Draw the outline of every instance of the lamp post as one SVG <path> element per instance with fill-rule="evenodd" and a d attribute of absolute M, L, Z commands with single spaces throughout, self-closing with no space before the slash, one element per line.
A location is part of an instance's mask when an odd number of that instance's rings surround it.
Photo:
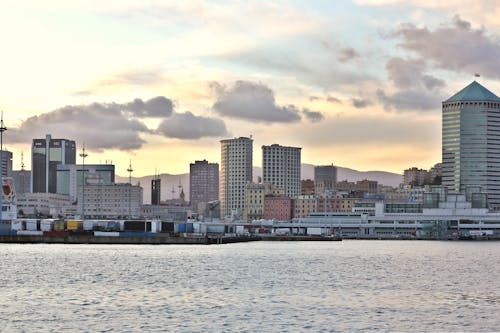
<path fill-rule="evenodd" d="M 7 130 L 8 129 L 4 126 L 3 117 L 3 111 L 1 112 L 0 127 L 0 154 L 1 158 L 0 165 L 0 187 L 2 188 L 2 192 L 0 194 L 0 223 L 3 219 L 3 159 L 4 155 L 3 148 L 3 132 Z"/>
<path fill-rule="evenodd" d="M 81 156 L 83 160 L 82 171 L 82 182 L 83 186 L 82 191 L 82 219 L 86 218 L 85 217 L 85 174 L 85 158 L 89 155 L 85 153 L 85 148 L 83 145 L 82 153 L 79 154 L 80 158 Z"/>

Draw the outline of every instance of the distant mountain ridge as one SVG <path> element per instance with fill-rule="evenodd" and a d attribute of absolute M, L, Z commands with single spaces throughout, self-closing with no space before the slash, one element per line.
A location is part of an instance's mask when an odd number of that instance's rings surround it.
<path fill-rule="evenodd" d="M 337 166 L 337 180 L 340 181 L 346 180 L 352 182 L 366 179 L 370 180 L 374 180 L 383 185 L 397 187 L 402 181 L 402 175 L 384 171 L 360 171 L 353 169 Z M 169 174 L 162 174 L 159 176 L 161 180 L 161 199 L 166 200 L 179 197 L 181 187 L 184 192 L 187 201 L 189 198 L 189 173 L 175 175 Z M 132 183 L 135 184 L 139 182 L 143 188 L 143 202 L 148 205 L 151 201 L 151 182 L 153 175 L 140 177 L 132 177 Z M 301 166 L 301 179 L 314 179 L 314 165 L 303 163 Z M 253 167 L 253 180 L 257 181 L 258 177 L 262 175 L 262 167 Z M 116 182 L 128 182 L 129 178 L 116 175 Z"/>

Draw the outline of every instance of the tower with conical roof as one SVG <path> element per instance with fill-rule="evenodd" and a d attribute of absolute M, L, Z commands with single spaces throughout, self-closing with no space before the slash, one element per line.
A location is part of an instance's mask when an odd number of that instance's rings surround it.
<path fill-rule="evenodd" d="M 442 103 L 442 154 L 443 170 L 442 183 L 450 191 L 466 193 L 471 188 L 480 189 L 481 192 L 487 193 L 490 209 L 500 210 L 500 98 L 475 81 Z"/>

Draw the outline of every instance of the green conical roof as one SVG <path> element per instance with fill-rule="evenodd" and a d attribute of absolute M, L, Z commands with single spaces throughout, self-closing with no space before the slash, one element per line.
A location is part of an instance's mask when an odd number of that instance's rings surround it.
<path fill-rule="evenodd" d="M 473 80 L 473 82 L 448 99 L 444 102 L 467 101 L 486 101 L 484 100 L 493 101 L 500 101 L 500 98 L 487 89 L 477 82 Z"/>

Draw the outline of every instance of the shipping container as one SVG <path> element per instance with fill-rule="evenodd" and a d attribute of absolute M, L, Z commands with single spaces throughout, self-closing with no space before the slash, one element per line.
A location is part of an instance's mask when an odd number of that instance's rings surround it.
<path fill-rule="evenodd" d="M 24 230 L 31 231 L 39 231 L 40 229 L 40 221 L 36 219 L 29 219 L 25 220 L 26 225 L 26 229 Z"/>
<path fill-rule="evenodd" d="M 66 222 L 64 221 L 56 221 L 54 224 L 54 231 L 65 231 L 66 229 Z"/>
<path fill-rule="evenodd" d="M 21 231 L 17 231 L 17 235 L 35 236 L 42 236 L 43 234 L 43 232 L 42 231 L 26 230 L 19 230 Z"/>
<path fill-rule="evenodd" d="M 189 233 L 193 233 L 194 231 L 193 223 L 186 223 L 186 231 L 184 232 Z"/>
<path fill-rule="evenodd" d="M 161 221 L 159 220 L 152 220 L 151 222 L 150 220 L 151 226 L 151 232 L 155 233 L 157 232 L 161 232 Z"/>
<path fill-rule="evenodd" d="M 236 226 L 236 234 L 240 235 L 245 234 L 245 230 L 244 226 Z"/>
<path fill-rule="evenodd" d="M 140 231 L 145 232 L 150 231 L 151 229 L 151 224 L 149 221 L 149 230 L 148 229 L 148 225 L 145 221 L 135 220 L 129 220 L 124 222 L 124 231 Z"/>
<path fill-rule="evenodd" d="M 66 226 L 67 230 L 83 230 L 83 221 L 81 220 L 66 220 Z"/>
<path fill-rule="evenodd" d="M 96 220 L 84 220 L 83 223 L 83 230 L 90 231 L 94 230 L 94 226 L 98 223 L 97 222 Z"/>
<path fill-rule="evenodd" d="M 120 236 L 120 232 L 108 232 L 98 231 L 94 231 L 94 236 L 99 237 L 118 237 Z"/>
<path fill-rule="evenodd" d="M 179 223 L 175 224 L 177 225 L 177 233 L 185 233 L 186 231 L 186 223 Z"/>
<path fill-rule="evenodd" d="M 0 235 L 17 235 L 17 230 L 0 230 Z"/>
<path fill-rule="evenodd" d="M 54 227 L 55 220 L 51 219 L 40 220 L 40 230 L 43 231 L 52 231 Z"/>
<path fill-rule="evenodd" d="M 174 223 L 172 222 L 161 222 L 161 232 L 166 233 L 174 233 Z"/>
<path fill-rule="evenodd" d="M 25 220 L 19 219 L 15 219 L 11 221 L 11 230 L 24 230 L 26 229 L 26 225 Z"/>

